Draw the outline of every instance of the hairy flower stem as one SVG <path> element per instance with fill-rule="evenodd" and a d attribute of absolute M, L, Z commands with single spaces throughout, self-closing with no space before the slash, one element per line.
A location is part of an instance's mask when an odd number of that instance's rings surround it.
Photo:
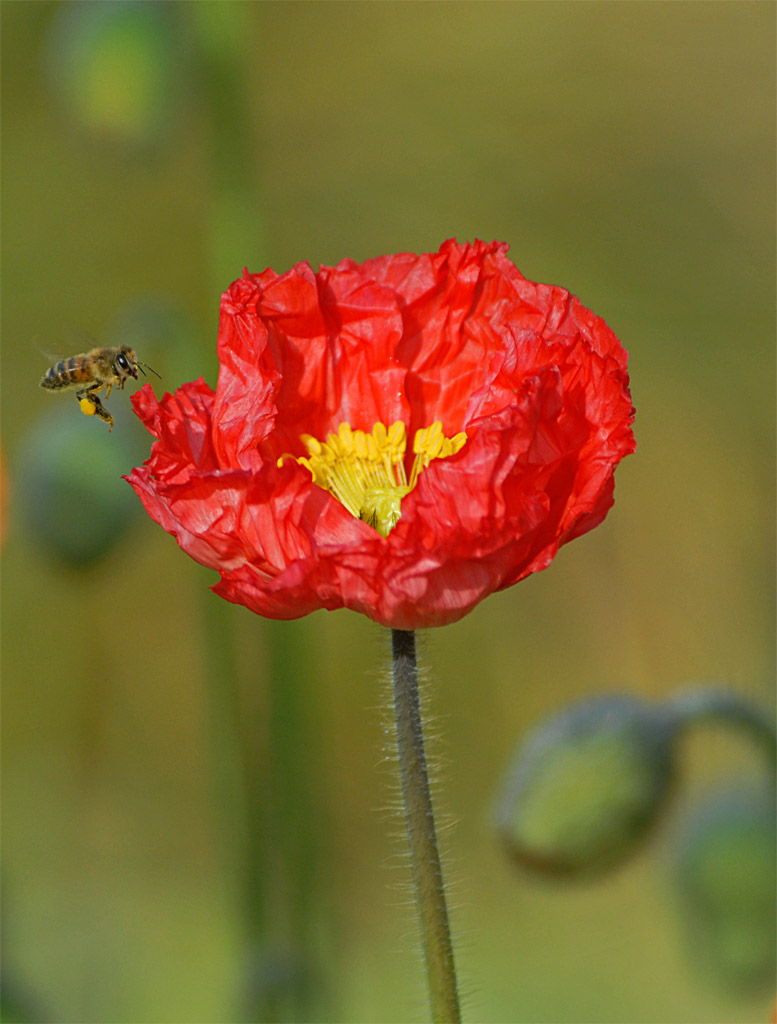
<path fill-rule="evenodd" d="M 432 1020 L 437 1024 L 457 1024 L 461 1020 L 449 923 L 424 748 L 418 683 L 414 632 L 393 629 L 392 634 L 394 703 L 399 766 L 415 896 L 427 974 Z"/>

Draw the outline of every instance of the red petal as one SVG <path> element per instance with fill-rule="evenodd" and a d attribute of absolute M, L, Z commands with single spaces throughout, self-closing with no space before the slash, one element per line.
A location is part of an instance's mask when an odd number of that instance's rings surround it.
<path fill-rule="evenodd" d="M 561 545 L 599 524 L 612 503 L 614 467 L 634 446 L 625 351 L 609 327 L 563 289 L 531 283 L 508 261 L 503 243 L 460 245 L 451 239 L 434 254 L 385 256 L 359 265 L 349 260 L 315 274 L 304 262 L 285 274 L 246 274 L 223 295 L 219 333 L 220 374 L 216 395 L 200 380 L 157 402 L 149 387 L 135 395 L 136 410 L 156 438 L 149 461 L 128 478 L 149 512 L 194 558 L 221 571 L 217 592 L 264 615 L 289 619 L 319 608 L 350 607 L 388 626 L 407 629 L 453 622 L 488 594 L 547 566 Z M 302 454 L 301 433 L 323 439 L 343 421 L 363 430 L 401 418 L 412 433 L 439 418 L 448 437 L 464 428 L 469 438 L 458 455 L 434 461 L 402 504 L 402 519 L 385 540 L 312 482 L 309 472 L 290 459 L 277 467 L 280 454 Z"/>

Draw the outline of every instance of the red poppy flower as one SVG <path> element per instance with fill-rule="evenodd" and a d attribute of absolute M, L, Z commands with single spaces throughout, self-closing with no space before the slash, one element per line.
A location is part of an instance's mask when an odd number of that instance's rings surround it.
<path fill-rule="evenodd" d="M 319 608 L 349 607 L 391 628 L 412 629 L 454 622 L 486 596 L 548 566 L 561 545 L 600 524 L 612 504 L 614 466 L 634 448 L 626 352 L 608 326 L 563 289 L 529 282 L 510 261 L 504 243 L 458 244 L 450 239 L 437 253 L 388 255 L 357 264 L 349 260 L 316 273 L 304 262 L 284 274 L 245 272 L 222 296 L 218 346 L 220 370 L 216 393 L 200 379 L 157 401 L 149 385 L 134 395 L 135 410 L 156 438 L 149 461 L 128 477 L 147 510 L 194 559 L 221 572 L 215 592 L 264 616 L 293 619 Z"/>

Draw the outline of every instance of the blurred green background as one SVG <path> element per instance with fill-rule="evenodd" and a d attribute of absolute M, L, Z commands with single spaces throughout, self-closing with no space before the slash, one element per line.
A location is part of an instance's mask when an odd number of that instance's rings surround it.
<path fill-rule="evenodd" d="M 774 690 L 775 5 L 768 3 L 206 3 L 192 4 L 2 4 L 2 449 L 8 507 L 3 552 L 3 955 L 12 1019 L 73 1021 L 424 1020 L 424 993 L 384 720 L 388 644 L 379 627 L 346 611 L 271 624 L 210 594 L 215 575 L 195 566 L 146 515 L 120 476 L 148 455 L 149 438 L 120 392 L 110 399 L 116 430 L 81 416 L 72 397 L 48 396 L 37 385 L 50 360 L 90 347 L 71 333 L 88 331 L 103 343 L 129 339 L 170 389 L 203 373 L 213 386 L 219 294 L 241 271 L 435 249 L 445 237 L 503 239 L 526 276 L 567 287 L 609 322 L 629 350 L 639 452 L 617 471 L 616 505 L 603 527 L 563 550 L 550 570 L 486 601 L 462 622 L 422 638 L 439 809 L 455 825 L 444 834 L 466 1019 L 482 1021 L 765 1022 L 774 991 L 730 992 L 690 961 L 666 878 L 664 842 L 683 817 L 682 804 L 649 849 L 615 875 L 584 886 L 554 886 L 514 872 L 495 841 L 490 818 L 494 792 L 517 739 L 535 721 L 573 699 L 613 688 L 656 699 L 691 679 L 721 678 L 768 706 Z M 682 795 L 761 768 L 745 741 L 713 728 L 686 743 Z M 76 536 L 63 537 L 65 514 L 78 509 Z"/>

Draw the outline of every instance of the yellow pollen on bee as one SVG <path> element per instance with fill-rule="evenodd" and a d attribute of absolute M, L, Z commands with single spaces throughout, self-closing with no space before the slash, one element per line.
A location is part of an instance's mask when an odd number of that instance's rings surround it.
<path fill-rule="evenodd" d="M 85 397 L 80 399 L 80 406 L 81 410 L 84 415 L 94 415 L 97 407 L 92 401 Z"/>
<path fill-rule="evenodd" d="M 337 433 L 329 433 L 324 443 L 309 435 L 302 435 L 301 440 L 308 453 L 307 457 L 282 456 L 278 461 L 279 467 L 286 458 L 293 458 L 310 471 L 314 483 L 328 491 L 342 503 L 355 518 L 363 519 L 385 538 L 401 518 L 401 501 L 415 486 L 419 476 L 434 459 L 448 457 L 460 451 L 467 439 L 466 433 L 461 432 L 448 439 L 444 434 L 439 420 L 415 433 L 412 449 L 415 457 L 408 482 L 405 469 L 406 431 L 403 421 L 397 421 L 387 428 L 381 421 L 375 424 L 370 433 L 354 430 L 346 421 L 340 424 Z"/>

